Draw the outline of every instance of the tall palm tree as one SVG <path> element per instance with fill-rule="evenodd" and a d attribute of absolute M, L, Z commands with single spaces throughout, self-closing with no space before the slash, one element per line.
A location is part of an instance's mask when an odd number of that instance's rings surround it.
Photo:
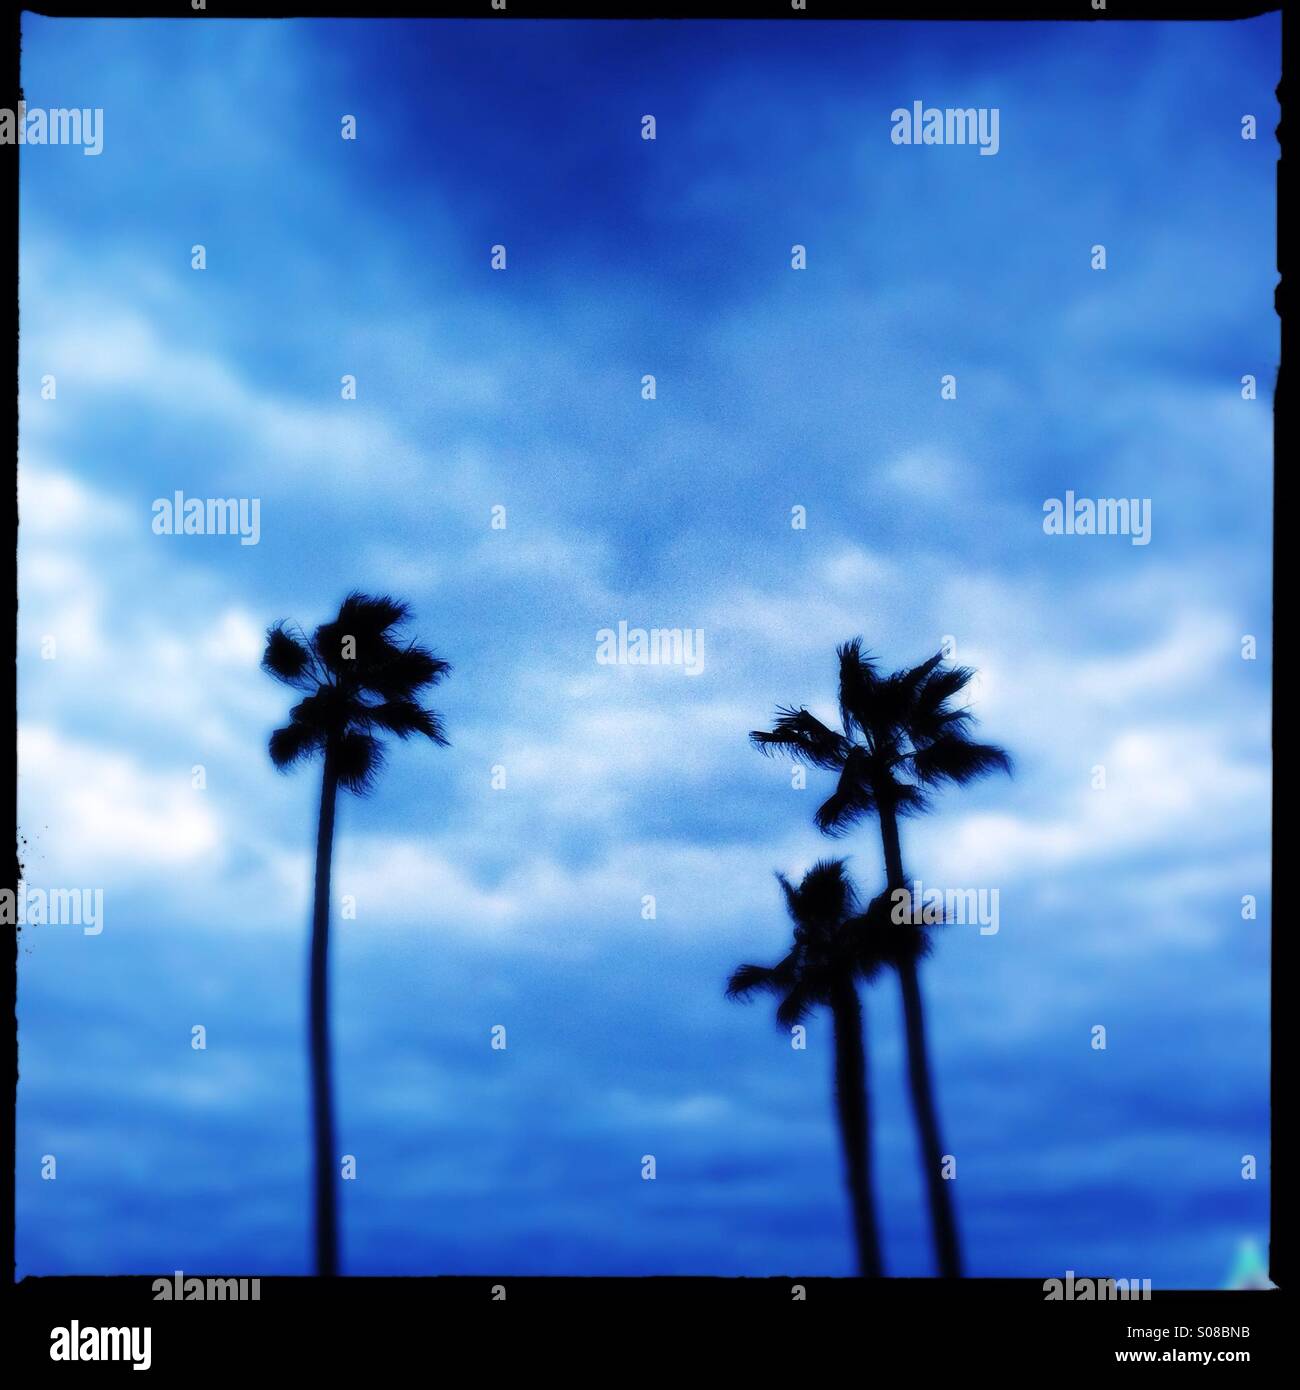
<path fill-rule="evenodd" d="M 304 696 L 290 711 L 288 723 L 270 734 L 269 755 L 281 772 L 319 754 L 323 768 L 317 839 L 309 989 L 311 1087 L 313 1123 L 315 1237 L 317 1274 L 328 1277 L 338 1273 L 338 1249 L 333 1112 L 328 1013 L 328 945 L 330 878 L 336 802 L 339 787 L 362 796 L 372 788 L 385 759 L 381 733 L 405 739 L 417 733 L 442 746 L 446 743 L 438 715 L 420 704 L 422 693 L 440 681 L 451 666 L 421 645 L 400 637 L 398 630 L 411 616 L 407 604 L 387 596 L 373 597 L 354 592 L 346 596 L 335 619 L 318 627 L 311 636 L 280 621 L 269 628 L 262 666 L 267 673 Z"/>
<path fill-rule="evenodd" d="M 728 998 L 745 998 L 760 990 L 780 996 L 776 1016 L 778 1027 L 789 1028 L 803 1020 L 815 1005 L 830 1007 L 834 1025 L 836 1101 L 861 1275 L 875 1277 L 883 1274 L 873 1196 L 869 1112 L 864 1031 L 857 981 L 873 978 L 883 962 L 876 950 L 889 936 L 875 927 L 874 912 L 859 913 L 855 889 L 842 860 L 819 861 L 795 888 L 784 875 L 777 874 L 795 930 L 791 950 L 773 967 L 744 964 L 733 973 L 727 987 Z"/>
<path fill-rule="evenodd" d="M 836 789 L 816 812 L 816 823 L 824 833 L 836 835 L 874 814 L 879 821 L 889 893 L 906 888 L 899 837 L 899 818 L 928 810 L 928 790 L 948 783 L 965 784 L 994 771 L 1011 772 L 1011 759 L 1002 748 L 973 741 L 968 734 L 973 718 L 969 709 L 952 703 L 975 675 L 971 668 L 947 665 L 941 652 L 915 667 L 883 677 L 857 638 L 838 647 L 840 731 L 829 728 L 804 708 L 779 708 L 772 730 L 752 732 L 751 741 L 764 753 L 783 753 L 803 763 L 839 773 Z M 899 951 L 896 960 L 903 1000 L 910 1089 L 920 1140 L 939 1270 L 942 1277 L 961 1277 L 962 1261 L 949 1185 L 942 1172 L 943 1149 L 930 1072 L 918 964 L 921 952 Z"/>

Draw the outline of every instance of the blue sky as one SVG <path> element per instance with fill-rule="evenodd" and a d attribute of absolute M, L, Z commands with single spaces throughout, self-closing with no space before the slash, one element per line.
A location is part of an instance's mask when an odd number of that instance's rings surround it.
<path fill-rule="evenodd" d="M 985 733 L 1013 751 L 1017 776 L 950 794 L 904 833 L 907 866 L 926 883 L 999 889 L 1000 932 L 952 928 L 924 972 L 939 1096 L 971 1272 L 984 1275 L 1113 1274 L 1168 1287 L 1220 1284 L 1245 1239 L 1267 1239 L 1272 446 L 1276 17 L 1224 25 L 950 25 L 57 21 L 24 16 L 27 105 L 103 107 L 105 148 L 21 151 L 19 803 L 29 885 L 103 887 L 104 932 L 29 927 L 20 959 L 17 1250 L 19 1273 L 308 1269 L 305 949 L 317 775 L 273 773 L 264 741 L 289 701 L 257 668 L 262 630 L 277 617 L 322 622 L 349 587 L 398 591 L 454 674 L 436 694 L 453 746 L 396 748 L 376 797 L 341 807 L 334 887 L 358 906 L 335 930 L 333 969 L 340 1143 L 359 1175 L 341 1187 L 347 1273 L 849 1274 L 853 1259 L 833 1123 L 827 1022 L 796 1052 L 762 1003 L 740 1008 L 721 996 L 734 964 L 778 957 L 787 928 L 772 870 L 796 874 L 833 849 L 874 893 L 883 874 L 872 824 L 831 845 L 810 824 L 824 778 L 801 790 L 745 742 L 781 702 L 833 713 L 834 644 L 858 633 L 892 666 L 917 661 L 952 636 Z M 891 1273 L 931 1271 L 892 980 L 867 996 L 882 1224 Z M 1000 109 L 1000 151 L 892 145 L 889 113 L 913 102 Z M 151 503 L 176 492 L 260 499 L 261 541 L 154 535 Z M 1043 535 L 1043 502 L 1066 494 L 1151 498 L 1152 541 Z M 704 673 L 596 664 L 596 631 L 619 623 L 703 630 Z"/>

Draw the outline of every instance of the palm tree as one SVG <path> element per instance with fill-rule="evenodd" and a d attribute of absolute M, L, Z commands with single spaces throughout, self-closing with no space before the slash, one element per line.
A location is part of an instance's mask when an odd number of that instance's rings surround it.
<path fill-rule="evenodd" d="M 327 975 L 330 880 L 336 800 L 339 787 L 362 796 L 371 789 L 384 761 L 383 732 L 405 739 L 419 733 L 439 745 L 447 744 L 438 715 L 420 704 L 422 692 L 442 680 L 451 666 L 422 646 L 399 637 L 397 629 L 411 617 L 407 604 L 387 596 L 374 597 L 350 592 L 335 619 L 318 627 L 312 637 L 279 621 L 269 629 L 262 664 L 267 673 L 304 696 L 290 711 L 288 724 L 271 733 L 268 754 L 281 772 L 319 754 L 323 767 L 317 839 L 309 989 L 311 1083 L 313 1126 L 315 1239 L 317 1274 L 328 1277 L 338 1273 L 338 1258 L 333 1109 L 330 1064 Z"/>
<path fill-rule="evenodd" d="M 763 753 L 783 753 L 805 764 L 839 773 L 837 788 L 816 812 L 816 823 L 824 833 L 838 835 L 872 814 L 880 823 L 888 891 L 906 890 L 899 835 L 899 818 L 928 810 L 928 790 L 948 783 L 965 784 L 994 771 L 1011 772 L 1011 759 L 1003 749 L 970 739 L 971 711 L 951 704 L 975 675 L 971 668 L 945 665 L 942 652 L 915 667 L 882 677 L 858 638 L 838 647 L 840 732 L 829 728 L 804 708 L 779 708 L 772 730 L 752 732 L 751 740 Z M 939 1271 L 943 1277 L 961 1277 L 962 1262 L 949 1186 L 942 1173 L 943 1150 L 931 1079 L 918 970 L 920 952 L 898 951 L 896 960 L 903 1000 L 911 1097 L 921 1143 Z"/>
<path fill-rule="evenodd" d="M 789 1028 L 803 1020 L 815 1005 L 829 1006 L 834 1023 L 836 1101 L 861 1275 L 877 1277 L 883 1273 L 873 1198 L 869 1133 L 870 1127 L 863 1021 L 856 981 L 872 979 L 883 962 L 876 947 L 889 938 L 875 927 L 875 905 L 865 914 L 858 913 L 855 889 L 841 859 L 818 862 L 795 888 L 783 874 L 777 874 L 795 932 L 789 953 L 775 966 L 742 965 L 733 973 L 727 987 L 728 998 L 746 998 L 762 990 L 780 996 L 776 1019 L 779 1027 Z"/>

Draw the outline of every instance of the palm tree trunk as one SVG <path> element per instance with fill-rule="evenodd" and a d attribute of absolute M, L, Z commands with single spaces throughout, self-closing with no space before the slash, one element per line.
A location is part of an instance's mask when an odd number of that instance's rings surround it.
<path fill-rule="evenodd" d="M 867 1277 L 878 1277 L 883 1274 L 872 1191 L 865 1053 L 860 1002 L 853 981 L 845 980 L 836 984 L 831 1001 L 834 1023 L 836 1070 L 835 1080 L 838 1114 L 844 1151 L 846 1178 L 851 1200 L 860 1274 Z"/>
<path fill-rule="evenodd" d="M 946 1278 L 962 1278 L 961 1253 L 949 1181 L 942 1176 L 943 1149 L 928 1057 L 923 1004 L 916 961 L 910 959 L 899 966 L 907 1046 L 909 1083 L 925 1174 L 939 1276 Z M 882 801 L 879 810 L 887 877 L 890 890 L 906 888 L 895 807 Z"/>
<path fill-rule="evenodd" d="M 329 1037 L 328 996 L 328 945 L 331 865 L 337 791 L 337 774 L 332 749 L 325 749 L 318 831 L 310 967 L 309 1015 L 313 1132 L 315 1243 L 317 1275 L 334 1277 L 338 1272 L 338 1243 L 335 1192 L 335 1147 Z"/>

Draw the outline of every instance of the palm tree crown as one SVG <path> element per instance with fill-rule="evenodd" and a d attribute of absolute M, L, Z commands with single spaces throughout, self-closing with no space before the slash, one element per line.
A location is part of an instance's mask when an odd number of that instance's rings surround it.
<path fill-rule="evenodd" d="M 727 987 L 728 998 L 744 998 L 761 991 L 781 996 L 776 1016 L 778 1026 L 788 1028 L 803 1020 L 815 1005 L 830 1005 L 835 987 L 847 981 L 872 979 L 887 962 L 883 935 L 876 930 L 875 912 L 859 913 L 856 891 L 845 869 L 845 859 L 818 861 L 796 887 L 782 874 L 777 874 L 794 928 L 793 945 L 785 957 L 773 967 L 743 964 L 732 974 Z"/>
<path fill-rule="evenodd" d="M 331 753 L 339 784 L 359 795 L 369 790 L 384 761 L 384 750 L 379 734 L 390 733 L 404 739 L 418 733 L 441 745 L 447 744 L 438 714 L 420 704 L 421 693 L 441 681 L 451 665 L 418 643 L 401 639 L 396 630 L 411 616 L 407 604 L 387 596 L 369 596 L 354 591 L 343 601 L 336 619 L 319 626 L 311 636 L 280 621 L 269 629 L 262 666 L 270 675 L 305 696 L 290 712 L 289 723 L 270 734 L 269 752 L 274 765 L 283 772 L 318 753 Z"/>
<path fill-rule="evenodd" d="M 1011 772 L 1010 756 L 1000 747 L 973 741 L 967 734 L 973 716 L 967 708 L 950 705 L 975 675 L 971 668 L 945 665 L 942 652 L 915 667 L 882 677 L 857 638 L 838 647 L 841 732 L 831 729 L 804 708 L 779 708 L 772 730 L 751 732 L 751 741 L 763 753 L 782 752 L 804 763 L 840 773 L 837 788 L 816 812 L 817 827 L 829 834 L 840 834 L 887 803 L 899 814 L 913 814 L 927 809 L 927 789 L 946 783 L 965 784 L 996 770 Z"/>

